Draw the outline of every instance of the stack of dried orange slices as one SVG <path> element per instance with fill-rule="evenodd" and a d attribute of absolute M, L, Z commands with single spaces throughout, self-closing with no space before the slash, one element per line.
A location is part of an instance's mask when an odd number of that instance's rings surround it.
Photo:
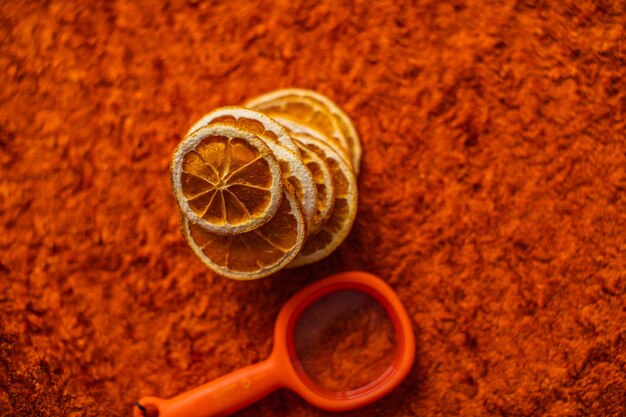
<path fill-rule="evenodd" d="M 173 193 L 180 208 L 182 230 L 188 244 L 201 261 L 214 271 L 226 277 L 243 280 L 265 277 L 283 268 L 306 265 L 326 257 L 341 244 L 351 229 L 357 211 L 357 176 L 361 157 L 360 140 L 350 119 L 339 107 L 327 98 L 310 90 L 296 89 L 283 89 L 254 98 L 241 107 L 222 107 L 206 115 L 194 124 L 173 153 L 171 167 Z"/>

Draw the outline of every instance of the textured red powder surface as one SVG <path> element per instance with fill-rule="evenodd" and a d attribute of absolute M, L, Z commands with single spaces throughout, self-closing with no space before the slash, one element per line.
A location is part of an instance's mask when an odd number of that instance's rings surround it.
<path fill-rule="evenodd" d="M 268 356 L 271 347 L 273 322 L 280 305 L 293 293 L 315 279 L 337 271 L 360 268 L 384 277 L 398 293 L 414 322 L 418 346 L 416 366 L 406 382 L 389 397 L 351 416 L 532 416 L 620 416 L 626 414 L 626 183 L 624 2 L 601 1 L 353 1 L 73 2 L 54 0 L 0 4 L 0 410 L 3 416 L 129 416 L 132 402 L 142 395 L 170 396 Z M 344 106 L 362 136 L 365 151 L 360 183 L 359 213 L 351 236 L 334 255 L 321 263 L 256 282 L 240 283 L 215 276 L 196 260 L 182 239 L 168 177 L 169 155 L 185 131 L 201 114 L 217 106 L 240 103 L 256 94 L 286 86 L 314 88 Z M 278 391 L 238 416 L 323 416 L 293 393 Z"/>

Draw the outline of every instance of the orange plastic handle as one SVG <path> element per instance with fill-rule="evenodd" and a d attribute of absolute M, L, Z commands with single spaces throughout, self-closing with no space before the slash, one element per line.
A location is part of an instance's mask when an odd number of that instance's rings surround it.
<path fill-rule="evenodd" d="M 238 370 L 170 399 L 147 397 L 140 399 L 138 404 L 146 410 L 145 417 L 216 417 L 229 415 L 255 402 L 282 386 L 296 392 L 311 404 L 328 411 L 348 411 L 371 403 L 385 396 L 402 382 L 412 368 L 415 352 L 415 341 L 409 317 L 397 296 L 389 286 L 378 277 L 364 272 L 353 271 L 336 274 L 314 283 L 295 294 L 281 309 L 275 325 L 273 351 L 267 360 Z M 302 369 L 296 356 L 292 337 L 295 324 L 302 311 L 314 301 L 327 294 L 342 290 L 358 290 L 370 295 L 385 309 L 393 325 L 397 343 L 395 356 L 391 365 L 381 376 L 364 387 L 349 392 L 333 393 L 316 386 Z M 134 411 L 134 417 L 143 417 L 144 413 L 137 406 Z"/>
<path fill-rule="evenodd" d="M 158 417 L 215 417 L 226 416 L 250 405 L 280 387 L 280 383 L 277 379 L 276 364 L 272 356 L 266 360 L 237 370 L 182 394 L 169 399 L 162 399 L 154 397 L 147 397 L 140 400 L 140 404 L 152 405 L 158 407 Z M 144 417 L 140 410 L 136 408 L 134 415 Z"/>

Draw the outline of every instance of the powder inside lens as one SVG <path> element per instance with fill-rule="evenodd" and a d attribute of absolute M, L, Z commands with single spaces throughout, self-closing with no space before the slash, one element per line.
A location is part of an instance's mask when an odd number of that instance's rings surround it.
<path fill-rule="evenodd" d="M 295 349 L 298 361 L 310 379 L 319 387 L 335 392 L 346 392 L 366 386 L 384 373 L 391 364 L 395 353 L 396 345 L 392 323 L 385 311 L 375 299 L 364 293 L 356 291 L 340 291 L 325 296 L 316 301 L 303 311 L 296 324 L 294 332 Z"/>

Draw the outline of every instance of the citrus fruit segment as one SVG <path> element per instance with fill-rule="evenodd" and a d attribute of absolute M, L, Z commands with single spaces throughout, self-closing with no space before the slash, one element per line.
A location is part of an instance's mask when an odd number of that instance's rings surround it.
<path fill-rule="evenodd" d="M 293 140 L 300 149 L 302 160 L 310 171 L 313 177 L 317 192 L 317 197 L 315 206 L 315 210 L 312 221 L 307 230 L 309 235 L 316 233 L 331 214 L 334 201 L 334 188 L 332 176 L 330 169 L 325 160 L 318 155 L 301 142 L 296 139 Z"/>
<path fill-rule="evenodd" d="M 287 148 L 299 156 L 299 149 L 294 143 L 286 130 L 279 124 L 272 120 L 266 115 L 254 110 L 236 106 L 225 106 L 217 109 L 205 115 L 192 126 L 187 133 L 187 135 L 200 128 L 212 123 L 223 123 L 238 126 L 246 130 L 255 134 L 268 143 L 277 143 Z"/>
<path fill-rule="evenodd" d="M 279 162 L 283 177 L 294 189 L 296 195 L 300 202 L 308 227 L 311 223 L 314 215 L 317 196 L 317 190 L 311 173 L 301 159 L 300 150 L 285 129 L 275 121 L 267 116 L 257 111 L 240 107 L 231 106 L 220 108 L 206 115 L 190 129 L 190 133 L 204 125 L 209 125 L 217 122 L 236 126 L 254 133 L 265 142 Z"/>
<path fill-rule="evenodd" d="M 184 138 L 174 152 L 171 165 L 172 185 L 175 198 L 182 212 L 193 223 L 211 232 L 221 234 L 233 234 L 245 232 L 260 226 L 266 222 L 276 213 L 282 198 L 282 183 L 280 166 L 274 155 L 265 142 L 252 133 L 238 127 L 225 124 L 217 123 L 196 130 Z"/>
<path fill-rule="evenodd" d="M 298 256 L 291 262 L 290 267 L 300 266 L 312 263 L 324 258 L 339 246 L 347 236 L 353 224 L 357 209 L 357 185 L 355 177 L 348 163 L 343 159 L 327 144 L 313 137 L 297 133 L 294 137 L 305 145 L 319 156 L 325 159 L 333 176 L 334 192 L 334 202 L 332 212 L 327 220 L 316 233 L 308 236 Z"/>
<path fill-rule="evenodd" d="M 241 280 L 250 280 L 264 277 L 282 268 L 294 258 L 303 245 L 305 233 L 305 222 L 297 200 L 290 186 L 286 185 L 283 188 L 283 197 L 280 205 L 275 215 L 268 222 L 256 229 L 237 235 L 221 235 L 209 232 L 201 227 L 190 222 L 185 216 L 181 214 L 181 225 L 184 237 L 194 253 L 207 267 L 219 274 L 231 278 Z"/>
<path fill-rule="evenodd" d="M 359 136 L 351 120 L 339 106 L 324 95 L 306 89 L 291 88 L 274 91 L 258 97 L 248 102 L 248 106 L 259 109 L 269 115 L 282 116 L 315 128 L 324 134 L 335 139 L 347 152 L 354 172 L 358 175 L 362 153 L 362 148 Z"/>

